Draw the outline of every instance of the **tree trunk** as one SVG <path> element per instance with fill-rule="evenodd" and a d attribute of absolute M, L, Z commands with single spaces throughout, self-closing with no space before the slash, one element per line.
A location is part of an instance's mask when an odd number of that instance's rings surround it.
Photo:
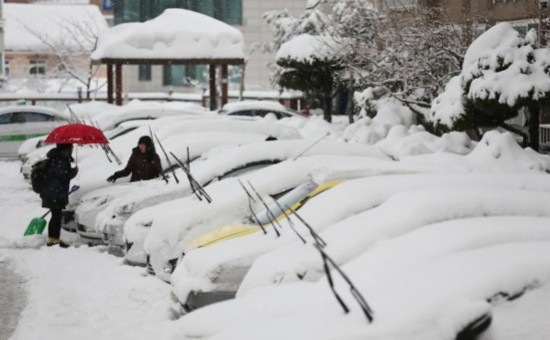
<path fill-rule="evenodd" d="M 348 92 L 348 96 L 347 107 L 346 109 L 349 122 L 351 125 L 354 121 L 354 117 L 353 117 L 355 109 L 354 106 L 354 86 L 353 77 L 353 73 L 350 69 L 349 73 Z"/>
<path fill-rule="evenodd" d="M 325 97 L 324 114 L 323 112 L 324 118 L 324 120 L 330 123 L 332 122 L 332 97 L 330 93 L 329 94 L 325 94 L 324 99 Z"/>
<path fill-rule="evenodd" d="M 540 107 L 536 102 L 528 106 L 529 116 L 529 127 L 528 125 L 529 133 L 529 144 L 531 148 L 538 152 L 539 150 L 539 128 L 540 122 L 539 118 L 540 112 Z"/>

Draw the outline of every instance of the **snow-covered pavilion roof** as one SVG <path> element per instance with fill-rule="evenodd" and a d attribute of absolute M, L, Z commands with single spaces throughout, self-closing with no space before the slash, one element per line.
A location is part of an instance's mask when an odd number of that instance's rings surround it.
<path fill-rule="evenodd" d="M 92 55 L 92 59 L 96 61 L 115 60 L 125 60 L 128 64 L 133 60 L 137 61 L 150 60 L 192 61 L 209 60 L 244 60 L 245 55 L 243 47 L 244 43 L 243 35 L 238 29 L 211 17 L 195 12 L 183 9 L 167 9 L 162 14 L 155 18 L 142 23 L 128 23 L 115 26 L 104 32 L 100 37 L 97 48 Z"/>
<path fill-rule="evenodd" d="M 5 29 L 4 36 L 6 52 L 32 52 L 36 53 L 45 52 L 51 52 L 52 47 L 68 49 L 75 51 L 92 51 L 95 37 L 108 28 L 107 22 L 96 5 L 59 5 L 21 4 L 5 3 L 3 8 L 5 23 Z"/>

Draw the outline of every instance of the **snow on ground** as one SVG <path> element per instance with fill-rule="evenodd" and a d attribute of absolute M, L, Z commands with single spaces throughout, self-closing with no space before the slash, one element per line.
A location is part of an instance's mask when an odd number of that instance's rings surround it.
<path fill-rule="evenodd" d="M 19 172 L 19 162 L 0 161 L 0 175 L 2 223 L 0 227 L 0 265 L 8 262 L 22 279 L 27 301 L 12 340 L 53 339 L 150 339 L 162 335 L 162 339 L 171 339 L 174 331 L 170 313 L 169 287 L 156 278 L 143 276 L 143 269 L 122 265 L 122 260 L 105 252 L 105 248 L 74 247 L 68 249 L 39 247 L 45 243 L 45 236 L 23 238 L 22 234 L 31 218 L 43 212 L 38 197 L 23 180 Z"/>

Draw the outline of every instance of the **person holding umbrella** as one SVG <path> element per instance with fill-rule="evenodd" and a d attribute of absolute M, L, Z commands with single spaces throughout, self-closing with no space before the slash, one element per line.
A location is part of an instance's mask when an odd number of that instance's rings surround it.
<path fill-rule="evenodd" d="M 116 172 L 107 178 L 107 181 L 114 183 L 118 178 L 125 177 L 131 174 L 130 182 L 149 180 L 160 176 L 162 169 L 161 162 L 159 156 L 156 152 L 152 139 L 148 136 L 142 136 L 138 141 L 138 146 L 134 148 L 126 166 L 124 169 Z"/>
<path fill-rule="evenodd" d="M 67 206 L 69 194 L 79 189 L 76 185 L 69 191 L 70 182 L 79 172 L 78 166 L 71 167 L 73 144 L 109 144 L 108 140 L 100 130 L 92 126 L 78 123 L 72 123 L 55 128 L 48 136 L 44 142 L 57 144 L 55 148 L 49 151 L 47 155 L 47 160 L 40 162 L 43 166 L 32 167 L 31 179 L 33 190 L 39 193 L 42 200 L 42 206 L 51 210 L 42 216 L 33 219 L 25 231 L 24 235 L 41 234 L 46 224 L 45 218 L 50 211 L 52 215 L 48 225 L 48 233 L 47 246 L 59 245 L 63 247 L 69 246 L 60 240 L 62 217 L 62 210 Z"/>
<path fill-rule="evenodd" d="M 42 201 L 42 206 L 51 210 L 51 218 L 48 225 L 48 233 L 47 246 L 59 245 L 66 248 L 67 244 L 61 242 L 60 238 L 62 218 L 62 210 L 68 205 L 69 188 L 70 182 L 78 173 L 78 166 L 72 167 L 71 163 L 73 160 L 72 156 L 73 144 L 57 144 L 57 146 L 48 152 L 47 157 L 49 161 L 42 190 L 40 194 Z"/>

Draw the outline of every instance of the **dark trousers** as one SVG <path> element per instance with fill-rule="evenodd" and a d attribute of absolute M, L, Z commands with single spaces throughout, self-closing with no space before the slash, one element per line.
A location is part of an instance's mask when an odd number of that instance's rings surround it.
<path fill-rule="evenodd" d="M 48 229 L 48 237 L 51 238 L 60 238 L 62 219 L 62 209 L 60 208 L 53 208 L 55 209 L 51 209 L 51 218 L 49 222 Z"/>

